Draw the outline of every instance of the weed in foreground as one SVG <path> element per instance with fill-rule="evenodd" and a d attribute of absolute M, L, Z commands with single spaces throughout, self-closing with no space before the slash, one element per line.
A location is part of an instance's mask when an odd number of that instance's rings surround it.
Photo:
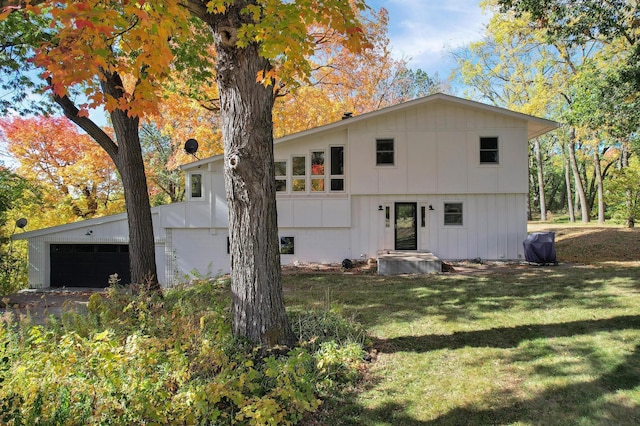
<path fill-rule="evenodd" d="M 166 291 L 163 297 L 143 286 L 134 290 L 113 285 L 105 294 L 91 296 L 86 313 L 69 312 L 43 326 L 4 324 L 0 328 L 0 422 L 16 425 L 39 424 L 252 424 L 294 424 L 320 406 L 319 395 L 357 378 L 362 357 L 362 344 L 347 338 L 345 334 L 360 335 L 357 324 L 344 323 L 335 315 L 315 315 L 312 320 L 305 320 L 305 337 L 314 334 L 311 329 L 326 330 L 321 340 L 303 337 L 300 346 L 283 355 L 264 356 L 264 352 L 234 338 L 231 334 L 228 283 L 222 280 L 205 280 L 196 284 Z M 341 334 L 337 339 L 330 336 L 334 331 Z"/>

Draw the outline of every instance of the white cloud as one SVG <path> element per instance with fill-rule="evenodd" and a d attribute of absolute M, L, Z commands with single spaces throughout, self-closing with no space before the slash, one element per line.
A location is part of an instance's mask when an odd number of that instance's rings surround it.
<path fill-rule="evenodd" d="M 483 14 L 477 0 L 372 0 L 367 3 L 375 9 L 383 7 L 389 11 L 389 35 L 394 54 L 399 57 L 412 59 L 409 64 L 412 68 L 421 68 L 431 74 L 437 71 L 441 77 L 447 77 L 452 66 L 446 56 L 447 50 L 481 38 L 485 24 L 488 22 L 489 16 Z"/>

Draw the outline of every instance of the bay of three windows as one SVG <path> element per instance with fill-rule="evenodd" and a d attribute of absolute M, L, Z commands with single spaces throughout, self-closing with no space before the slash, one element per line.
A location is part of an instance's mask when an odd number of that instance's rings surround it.
<path fill-rule="evenodd" d="M 334 192 L 344 192 L 344 146 L 333 146 L 329 148 L 328 155 L 325 150 L 310 151 L 309 155 L 292 155 L 289 160 L 278 160 L 274 161 L 275 169 L 276 191 L 294 193 L 320 193 L 329 191 Z"/>

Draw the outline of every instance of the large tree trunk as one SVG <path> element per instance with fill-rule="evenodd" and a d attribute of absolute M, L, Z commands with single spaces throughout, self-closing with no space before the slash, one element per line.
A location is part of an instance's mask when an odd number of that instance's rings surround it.
<path fill-rule="evenodd" d="M 291 344 L 296 341 L 287 320 L 281 283 L 281 273 L 275 190 L 272 110 L 275 98 L 272 84 L 266 86 L 255 80 L 260 72 L 267 72 L 271 67 L 268 61 L 259 55 L 259 45 L 251 44 L 241 48 L 236 45 L 236 33 L 243 21 L 250 18 L 239 11 L 247 2 L 239 0 L 228 6 L 224 15 L 205 15 L 205 21 L 213 28 L 217 58 L 216 68 L 221 107 L 222 131 L 224 143 L 224 174 L 229 217 L 231 268 L 233 303 L 233 335 L 244 337 L 268 347 Z"/>
<path fill-rule="evenodd" d="M 153 289 L 159 290 L 155 257 L 155 246 L 148 190 L 141 147 L 139 139 L 139 119 L 135 117 L 129 117 L 123 110 L 116 110 L 110 114 L 116 136 L 117 144 L 104 131 L 88 118 L 79 115 L 78 110 L 68 97 L 54 96 L 54 100 L 61 106 L 66 117 L 75 123 L 84 130 L 109 154 L 121 176 L 125 198 L 129 231 L 129 251 L 131 282 L 148 285 Z M 123 84 L 118 74 L 105 73 L 106 80 L 101 83 L 103 91 L 117 99 L 123 96 L 122 88 Z"/>
<path fill-rule="evenodd" d="M 539 139 L 535 137 L 534 141 L 534 145 L 536 157 L 537 174 L 539 194 L 540 216 L 540 221 L 546 221 L 546 210 L 545 187 L 543 175 L 543 166 L 541 150 Z"/>
<path fill-rule="evenodd" d="M 126 113 L 118 109 L 111 113 L 111 117 L 118 143 L 118 153 L 115 160 L 116 165 L 122 180 L 126 205 L 129 234 L 129 251 L 131 278 L 132 283 L 148 285 L 152 288 L 159 289 L 155 258 L 155 245 L 149 196 L 141 147 L 139 139 L 139 118 L 128 117 Z"/>
<path fill-rule="evenodd" d="M 579 171 L 575 154 L 575 130 L 573 127 L 570 131 L 570 139 L 568 147 L 570 163 L 573 173 L 576 192 L 580 202 L 582 221 L 584 223 L 588 223 L 590 219 L 589 216 L 589 208 L 582 180 Z"/>

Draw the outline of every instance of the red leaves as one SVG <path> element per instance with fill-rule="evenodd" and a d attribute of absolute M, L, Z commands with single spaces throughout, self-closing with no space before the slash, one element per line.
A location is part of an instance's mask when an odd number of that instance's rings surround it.
<path fill-rule="evenodd" d="M 75 23 L 75 27 L 80 30 L 87 27 L 91 29 L 93 29 L 95 28 L 94 24 L 90 21 L 86 19 L 76 19 Z"/>

